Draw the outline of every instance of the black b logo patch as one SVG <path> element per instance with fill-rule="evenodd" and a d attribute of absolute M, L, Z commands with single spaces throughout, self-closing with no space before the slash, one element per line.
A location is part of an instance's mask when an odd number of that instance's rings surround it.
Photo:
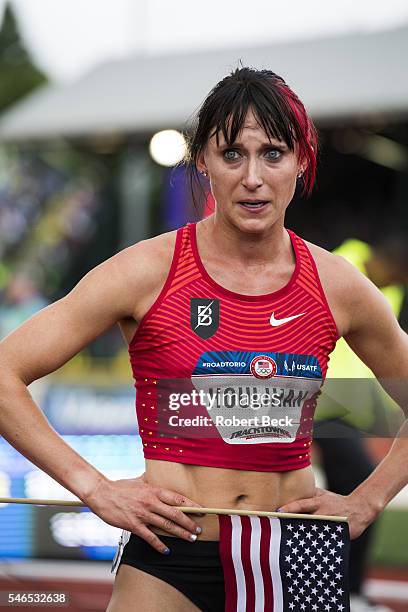
<path fill-rule="evenodd" d="M 218 329 L 219 325 L 219 299 L 203 298 L 190 298 L 190 321 L 192 330 L 200 337 L 204 339 L 207 339 L 214 335 Z"/>

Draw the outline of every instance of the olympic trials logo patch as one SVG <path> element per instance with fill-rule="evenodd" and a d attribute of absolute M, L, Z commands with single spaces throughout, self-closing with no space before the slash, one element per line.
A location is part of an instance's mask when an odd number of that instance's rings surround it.
<path fill-rule="evenodd" d="M 250 369 L 252 374 L 257 378 L 261 379 L 265 379 L 270 378 L 276 375 L 277 371 L 277 365 L 274 359 L 266 355 L 260 355 L 253 358 L 250 365 Z"/>
<path fill-rule="evenodd" d="M 203 298 L 190 298 L 190 322 L 192 330 L 200 337 L 204 339 L 207 339 L 214 335 L 218 329 L 219 325 L 219 299 Z"/>

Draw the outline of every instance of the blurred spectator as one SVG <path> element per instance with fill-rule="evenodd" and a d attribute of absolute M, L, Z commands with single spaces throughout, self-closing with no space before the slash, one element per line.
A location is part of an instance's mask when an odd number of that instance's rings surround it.
<path fill-rule="evenodd" d="M 47 302 L 36 285 L 35 282 L 23 273 L 20 273 L 11 280 L 6 289 L 4 299 L 0 305 L 0 340 L 7 335 L 38 311 L 46 306 Z"/>
<path fill-rule="evenodd" d="M 38 286 L 44 295 L 51 299 L 59 297 L 79 279 L 69 277 L 77 258 L 81 256 L 81 247 L 88 247 L 95 235 L 99 221 L 97 214 L 105 203 L 103 192 L 105 167 L 92 153 L 80 152 L 67 146 L 52 150 L 43 149 L 32 151 L 8 147 L 0 148 L 0 258 L 2 267 L 0 271 L 0 291 L 4 288 L 15 270 L 28 261 Z"/>

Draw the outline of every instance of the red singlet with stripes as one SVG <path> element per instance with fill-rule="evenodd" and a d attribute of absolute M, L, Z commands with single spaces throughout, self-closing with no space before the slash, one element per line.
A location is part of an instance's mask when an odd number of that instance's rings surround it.
<path fill-rule="evenodd" d="M 195 223 L 178 229 L 172 264 L 165 284 L 159 296 L 141 321 L 128 349 L 136 387 L 136 407 L 139 429 L 146 458 L 213 467 L 261 471 L 286 471 L 309 466 L 314 411 L 318 394 L 326 373 L 329 357 L 338 337 L 337 329 L 322 288 L 314 260 L 304 241 L 288 229 L 296 259 L 295 269 L 289 283 L 277 291 L 264 295 L 243 295 L 223 288 L 210 277 L 204 267 L 197 248 Z"/>

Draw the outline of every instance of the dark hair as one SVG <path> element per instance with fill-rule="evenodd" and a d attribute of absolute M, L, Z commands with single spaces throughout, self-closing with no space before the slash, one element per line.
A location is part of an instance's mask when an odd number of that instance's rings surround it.
<path fill-rule="evenodd" d="M 256 118 L 268 137 L 284 141 L 292 152 L 298 143 L 299 158 L 308 162 L 302 178 L 302 193 L 307 195 L 311 193 L 315 181 L 317 149 L 317 133 L 313 123 L 301 101 L 280 76 L 269 70 L 256 70 L 245 66 L 235 70 L 215 85 L 204 101 L 196 116 L 195 125 L 191 135 L 186 138 L 188 146 L 186 159 L 192 192 L 194 197 L 194 183 L 197 182 L 202 185 L 196 164 L 200 155 L 210 138 L 215 135 L 218 143 L 219 133 L 222 133 L 227 144 L 232 147 L 242 129 L 249 109 L 253 109 Z"/>

